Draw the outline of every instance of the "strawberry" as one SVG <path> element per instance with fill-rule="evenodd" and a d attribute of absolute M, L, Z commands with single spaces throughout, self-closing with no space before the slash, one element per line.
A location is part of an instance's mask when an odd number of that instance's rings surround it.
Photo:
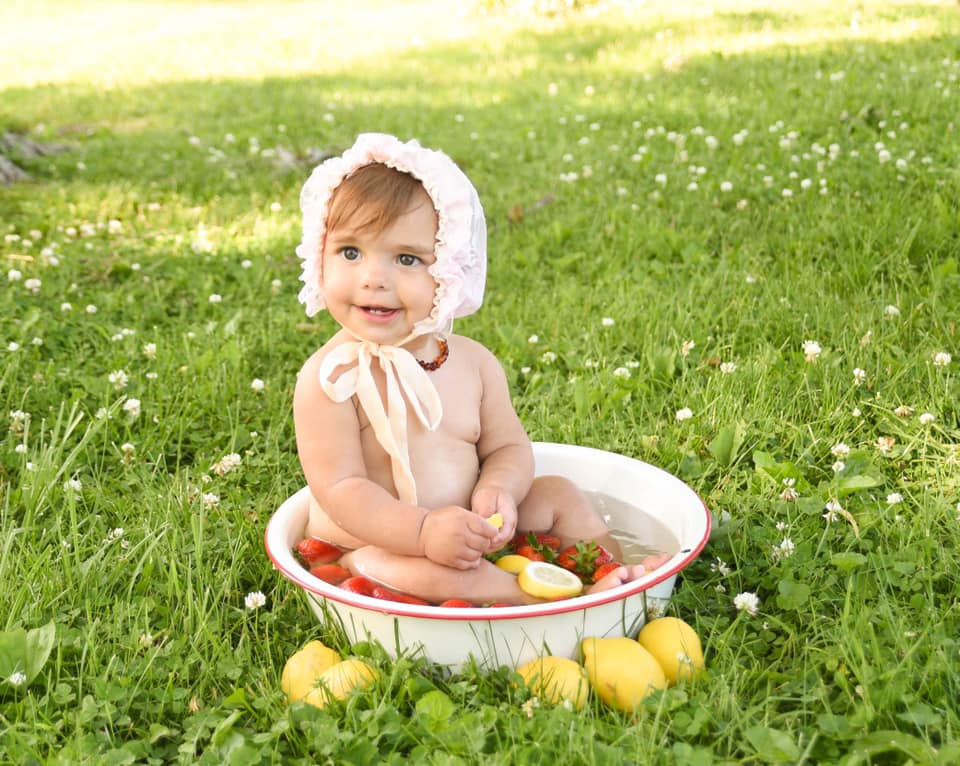
<path fill-rule="evenodd" d="M 620 562 L 614 561 L 610 561 L 597 567 L 594 572 L 591 578 L 592 582 L 596 583 L 597 582 L 608 574 L 614 571 L 622 565 Z"/>
<path fill-rule="evenodd" d="M 489 608 L 499 608 L 515 606 L 517 605 L 515 604 L 505 602 L 495 602 L 488 605 Z"/>
<path fill-rule="evenodd" d="M 351 576 L 350 571 L 339 565 L 330 563 L 331 564 L 322 564 L 315 566 L 310 569 L 310 574 L 332 585 L 338 585 Z"/>
<path fill-rule="evenodd" d="M 533 561 L 545 561 L 546 559 L 544 555 L 533 545 L 526 544 L 520 546 L 516 549 L 516 553 Z"/>
<path fill-rule="evenodd" d="M 402 603 L 426 606 L 430 606 L 429 602 L 414 596 L 392 590 L 383 586 L 376 585 L 372 590 L 371 595 L 375 598 Z"/>
<path fill-rule="evenodd" d="M 532 533 L 535 537 L 536 541 L 542 546 L 550 549 L 554 551 L 559 551 L 561 546 L 561 541 L 559 537 L 552 535 L 536 532 L 538 533 Z"/>
<path fill-rule="evenodd" d="M 339 587 L 352 593 L 366 596 L 373 597 L 373 590 L 377 587 L 376 583 L 362 576 L 353 576 L 341 582 Z"/>
<path fill-rule="evenodd" d="M 475 605 L 465 600 L 452 598 L 454 599 L 447 599 L 439 604 L 440 607 L 449 608 L 471 608 Z"/>
<path fill-rule="evenodd" d="M 613 560 L 612 554 L 603 547 L 592 541 L 580 541 L 573 545 L 569 546 L 560 552 L 557 561 L 559 565 L 585 578 L 591 578 L 596 568 Z"/>
<path fill-rule="evenodd" d="M 303 560 L 311 567 L 318 564 L 322 564 L 331 563 L 338 560 L 343 554 L 341 550 L 335 546 L 327 542 L 313 538 L 306 538 L 296 545 L 297 551 Z"/>

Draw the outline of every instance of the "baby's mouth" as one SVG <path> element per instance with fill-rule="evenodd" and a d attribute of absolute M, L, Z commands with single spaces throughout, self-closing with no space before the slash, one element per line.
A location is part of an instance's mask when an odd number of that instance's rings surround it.
<path fill-rule="evenodd" d="M 398 311 L 398 309 L 379 306 L 362 306 L 362 310 L 368 313 L 379 316 L 386 316 Z"/>

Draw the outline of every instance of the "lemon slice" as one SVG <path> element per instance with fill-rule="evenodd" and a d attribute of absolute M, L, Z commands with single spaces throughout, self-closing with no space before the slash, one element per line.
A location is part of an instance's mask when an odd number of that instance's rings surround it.
<path fill-rule="evenodd" d="M 503 517 L 501 513 L 496 513 L 486 518 L 486 521 L 491 524 L 494 528 L 499 529 L 501 528 L 504 522 Z"/>
<path fill-rule="evenodd" d="M 508 554 L 496 560 L 495 565 L 499 568 L 513 574 L 519 574 L 532 560 L 518 554 Z"/>
<path fill-rule="evenodd" d="M 571 572 L 556 565 L 546 562 L 532 561 L 518 574 L 518 583 L 521 589 L 529 595 L 550 600 L 569 598 L 577 595 L 582 591 L 583 585 L 579 578 Z"/>

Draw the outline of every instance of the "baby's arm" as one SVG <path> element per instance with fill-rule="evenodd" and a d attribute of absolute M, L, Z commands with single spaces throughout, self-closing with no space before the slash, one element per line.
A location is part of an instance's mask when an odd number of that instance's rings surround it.
<path fill-rule="evenodd" d="M 514 536 L 517 522 L 517 507 L 527 494 L 533 481 L 534 467 L 532 448 L 528 437 L 513 407 L 505 374 L 499 362 L 487 349 L 480 347 L 480 371 L 482 387 L 480 414 L 480 437 L 476 445 L 481 465 L 480 475 L 472 496 L 472 510 L 485 518 L 497 512 L 503 513 L 504 523 L 492 544 L 492 549 L 499 549 Z"/>
<path fill-rule="evenodd" d="M 470 568 L 477 565 L 494 535 L 487 524 L 465 509 L 453 506 L 429 512 L 424 508 L 400 502 L 384 488 L 368 477 L 361 446 L 359 417 L 352 400 L 336 404 L 322 389 L 316 376 L 324 354 L 322 349 L 306 363 L 300 372 L 294 396 L 294 418 L 299 456 L 311 493 L 330 518 L 350 534 L 368 543 L 402 555 L 425 556 L 438 563 L 459 568 Z"/>

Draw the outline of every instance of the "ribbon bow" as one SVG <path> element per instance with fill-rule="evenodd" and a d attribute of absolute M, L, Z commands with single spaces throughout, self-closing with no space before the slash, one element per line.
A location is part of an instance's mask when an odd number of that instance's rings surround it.
<path fill-rule="evenodd" d="M 365 340 L 340 344 L 326 356 L 319 369 L 319 382 L 326 394 L 334 401 L 340 403 L 356 394 L 370 422 L 377 440 L 390 457 L 393 479 L 400 501 L 417 505 L 416 486 L 410 464 L 407 435 L 407 408 L 404 395 L 423 426 L 432 431 L 439 425 L 442 414 L 441 400 L 433 383 L 412 354 L 399 346 L 380 345 Z M 372 357 L 377 357 L 386 381 L 386 407 L 379 393 L 371 371 Z M 342 366 L 351 367 L 334 381 L 330 377 L 336 369 Z"/>

